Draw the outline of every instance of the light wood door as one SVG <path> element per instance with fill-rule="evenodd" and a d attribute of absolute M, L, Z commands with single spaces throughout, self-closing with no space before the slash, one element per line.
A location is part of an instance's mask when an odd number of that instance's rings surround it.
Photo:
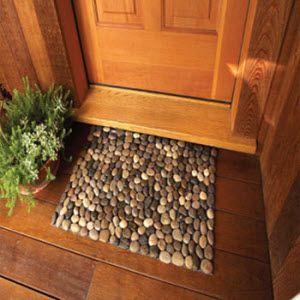
<path fill-rule="evenodd" d="M 242 43 L 248 0 L 74 0 L 75 7 L 87 70 L 90 83 L 98 83 L 198 97 L 231 101 L 240 51 Z"/>

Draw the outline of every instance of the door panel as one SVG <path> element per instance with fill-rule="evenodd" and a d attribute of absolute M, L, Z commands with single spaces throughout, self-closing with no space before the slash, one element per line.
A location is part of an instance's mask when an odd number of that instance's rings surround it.
<path fill-rule="evenodd" d="M 196 32 L 207 31 L 212 30 L 216 33 L 217 21 L 219 12 L 220 2 L 219 0 L 184 0 L 186 1 L 178 0 L 163 0 L 164 18 L 164 22 L 165 28 L 173 29 L 178 30 L 182 30 Z"/>
<path fill-rule="evenodd" d="M 90 83 L 99 83 L 199 97 L 210 98 L 217 96 L 218 99 L 230 101 L 234 85 L 234 74 L 230 71 L 233 64 L 237 66 L 242 40 L 244 21 L 246 17 L 247 1 L 232 0 L 100 0 L 75 0 L 75 7 L 89 79 Z M 229 22 L 236 23 L 238 29 L 233 32 L 237 42 L 229 44 L 224 33 L 224 29 Z M 215 76 L 226 76 L 226 87 L 223 94 L 218 88 L 218 84 L 221 80 Z M 226 52 L 226 61 L 220 58 Z M 240 21 L 235 21 L 235 16 Z"/>
<path fill-rule="evenodd" d="M 113 0 L 115 1 L 107 0 L 94 0 L 95 13 L 96 17 L 96 22 L 98 26 L 108 26 L 113 27 L 119 25 L 123 27 L 127 25 L 129 26 L 142 27 L 142 19 L 141 12 L 140 1 L 136 0 Z"/>

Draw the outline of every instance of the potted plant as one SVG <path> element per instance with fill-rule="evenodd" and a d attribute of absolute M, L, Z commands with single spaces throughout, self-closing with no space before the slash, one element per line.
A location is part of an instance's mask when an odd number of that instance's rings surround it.
<path fill-rule="evenodd" d="M 59 165 L 60 155 L 64 148 L 64 140 L 71 131 L 70 126 L 70 119 L 72 112 L 72 103 L 69 95 L 69 91 L 65 91 L 62 86 L 52 86 L 44 94 L 36 84 L 33 89 L 29 83 L 28 78 L 23 78 L 24 92 L 14 90 L 12 97 L 2 86 L 0 89 L 2 96 L 0 99 L 0 198 L 5 200 L 9 215 L 11 215 L 18 199 L 27 203 L 29 212 L 35 204 L 34 194 L 44 188 L 50 181 L 54 179 Z"/>

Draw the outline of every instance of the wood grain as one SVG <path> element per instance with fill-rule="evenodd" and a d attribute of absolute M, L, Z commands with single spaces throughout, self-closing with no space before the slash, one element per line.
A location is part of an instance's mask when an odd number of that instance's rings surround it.
<path fill-rule="evenodd" d="M 286 257 L 287 257 L 295 242 L 300 235 L 300 224 L 299 220 L 300 212 L 300 203 L 299 199 L 300 191 L 300 172 L 298 175 L 290 191 L 284 206 L 275 224 L 272 232 L 269 238 L 269 246 L 271 258 L 272 267 L 272 271 L 275 276 L 283 265 Z"/>
<path fill-rule="evenodd" d="M 289 299 L 295 296 L 299 291 L 299 234 L 300 230 L 299 219 L 299 183 L 300 161 L 300 133 L 299 129 L 300 119 L 300 89 L 299 85 L 300 75 L 300 32 L 299 28 L 300 8 L 300 0 L 295 0 L 293 5 L 289 19 L 273 81 L 269 95 L 260 132 L 259 141 L 262 146 L 261 157 L 260 156 L 262 174 L 267 228 L 269 240 L 271 267 L 272 265 L 274 295 L 275 299 Z"/>
<path fill-rule="evenodd" d="M 33 62 L 37 75 L 39 83 L 42 89 L 46 90 L 51 83 L 52 85 L 55 81 L 55 77 L 52 68 L 51 62 L 47 50 L 44 38 L 42 34 L 41 29 L 39 25 L 38 16 L 33 1 L 24 1 L 16 0 L 12 2 L 15 4 L 15 5 L 23 32 L 29 49 L 31 58 Z"/>
<path fill-rule="evenodd" d="M 78 108 L 84 100 L 88 89 L 88 84 L 82 55 L 80 43 L 78 35 L 76 28 L 75 18 L 74 14 L 71 0 L 65 0 L 63 1 L 57 0 L 54 1 L 59 21 L 60 29 L 62 33 L 64 42 L 65 43 L 66 53 L 68 59 L 73 82 L 73 90 L 75 95 L 76 101 L 75 103 Z"/>
<path fill-rule="evenodd" d="M 247 183 L 239 180 L 229 179 L 230 178 L 217 177 L 216 184 L 216 207 L 218 210 L 222 210 L 238 215 L 253 218 L 264 222 L 264 209 L 262 189 L 260 185 L 252 183 Z"/>
<path fill-rule="evenodd" d="M 1 56 L 0 65 L 0 79 L 11 92 L 15 88 L 22 89 L 22 84 L 21 77 L 28 76 L 31 82 L 38 83 L 43 89 L 47 89 L 52 83 L 62 84 L 73 91 L 75 98 L 75 103 L 82 101 L 87 86 L 85 73 L 79 54 L 75 50 L 79 48 L 79 42 L 75 35 L 76 31 L 75 22 L 71 23 L 73 15 L 72 7 L 65 1 L 60 1 L 61 6 L 55 7 L 55 0 L 46 1 L 34 0 L 25 1 L 17 0 L 1 0 L 0 23 L 0 40 L 1 44 L 0 51 Z M 71 43 L 73 46 L 73 52 L 68 56 L 67 48 L 69 48 Z M 60 24 L 58 15 L 63 17 L 68 24 L 64 23 Z M 68 36 L 67 42 L 64 38 L 65 31 Z M 76 73 L 72 72 L 75 67 Z M 61 26 L 65 30 L 62 32 Z"/>
<path fill-rule="evenodd" d="M 6 230 L 0 229 L 0 274 L 4 276 L 15 280 L 29 286 L 40 290 L 55 297 L 67 299 L 85 299 L 93 272 L 93 263 L 90 259 L 64 251 L 55 247 L 46 246 L 42 243 Z"/>
<path fill-rule="evenodd" d="M 283 207 L 288 194 L 300 168 L 300 132 L 298 129 L 300 121 L 300 107 L 299 102 L 300 88 L 299 84 L 300 72 L 300 31 L 297 23 L 300 17 L 300 6 L 299 1 L 296 1 L 297 5 L 293 8 L 293 14 L 290 21 L 280 57 L 279 64 L 276 70 L 275 79 L 271 89 L 276 89 L 270 95 L 264 121 L 267 125 L 267 133 L 264 138 L 263 143 L 263 147 L 260 160 L 263 178 L 263 186 L 265 199 L 267 227 L 269 236 L 270 235 Z"/>
<path fill-rule="evenodd" d="M 231 178 L 249 183 L 261 184 L 261 179 L 259 159 L 257 156 L 241 153 L 237 153 L 230 151 L 223 150 L 219 152 L 217 169 L 218 167 L 218 176 L 221 177 Z"/>
<path fill-rule="evenodd" d="M 33 64 L 33 62 L 28 49 L 17 13 L 13 1 L 1 0 L 0 3 L 1 8 L 0 13 L 0 53 L 1 57 L 0 62 L 0 73 L 1 81 L 10 92 L 15 88 L 22 89 L 23 85 L 21 80 L 23 76 L 28 76 L 29 80 L 34 82 L 38 79 Z"/>
<path fill-rule="evenodd" d="M 119 128 L 167 137 L 205 144 L 222 148 L 251 153 L 255 153 L 256 145 L 255 140 L 236 137 L 232 135 L 230 127 L 230 109 L 224 104 L 216 104 L 178 97 L 141 92 L 131 91 L 121 89 L 105 87 L 92 87 L 89 91 L 85 102 L 76 113 L 76 120 L 82 122 Z"/>
<path fill-rule="evenodd" d="M 25 299 L 36 300 L 40 300 L 53 299 L 49 297 L 30 289 L 16 283 L 0 277 L 0 295 L 1 299 L 10 300 L 20 300 Z"/>
<path fill-rule="evenodd" d="M 282 267 L 277 273 L 273 283 L 274 289 L 275 299 L 293 299 L 299 296 L 300 286 L 299 276 L 300 260 L 300 240 L 298 237 L 298 240 L 294 246 L 290 250 L 289 254 L 286 258 L 285 262 Z"/>
<path fill-rule="evenodd" d="M 120 299 L 144 299 L 151 300 L 159 299 L 163 300 L 174 299 L 213 299 L 211 297 L 201 294 L 169 284 L 130 272 L 107 264 L 97 263 L 87 298 L 90 300 L 107 299 L 115 300 Z"/>
<path fill-rule="evenodd" d="M 233 98 L 232 119 L 232 127 L 234 132 L 239 135 L 253 138 L 257 137 L 261 120 L 276 66 L 281 46 L 292 5 L 293 0 L 273 0 L 259 1 L 255 0 L 250 2 L 248 17 L 241 57 L 241 66 L 239 69 L 238 77 Z"/>

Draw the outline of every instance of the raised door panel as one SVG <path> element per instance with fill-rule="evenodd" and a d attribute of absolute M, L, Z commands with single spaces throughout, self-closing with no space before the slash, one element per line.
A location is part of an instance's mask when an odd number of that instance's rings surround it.
<path fill-rule="evenodd" d="M 94 0 L 95 13 L 97 25 L 104 26 L 131 26 L 138 27 L 142 26 L 141 9 L 140 5 L 140 1 L 136 0 L 113 0 L 115 1 L 107 0 Z"/>
<path fill-rule="evenodd" d="M 164 27 L 168 29 L 189 31 L 192 32 L 208 32 L 215 33 L 217 29 L 217 23 L 220 6 L 220 0 L 184 0 L 186 1 L 178 0 L 164 0 L 164 4 L 163 8 L 164 12 Z"/>

